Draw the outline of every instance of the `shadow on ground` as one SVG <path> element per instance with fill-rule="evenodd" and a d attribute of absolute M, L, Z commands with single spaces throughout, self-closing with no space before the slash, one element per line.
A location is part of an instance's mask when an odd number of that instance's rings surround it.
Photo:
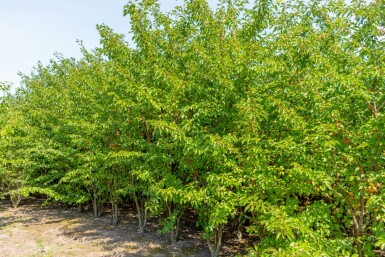
<path fill-rule="evenodd" d="M 9 202 L 0 202 L 0 255 L 5 254 L 9 256 L 112 256 L 116 257 L 127 256 L 137 257 L 142 256 L 167 257 L 186 256 L 209 257 L 210 254 L 205 241 L 201 239 L 201 232 L 194 225 L 192 221 L 185 220 L 181 225 L 181 238 L 176 244 L 170 244 L 163 235 L 158 234 L 159 227 L 156 218 L 149 219 L 147 231 L 141 234 L 137 232 L 137 222 L 134 208 L 125 205 L 119 212 L 120 221 L 117 227 L 111 225 L 111 215 L 107 210 L 101 218 L 94 218 L 90 207 L 83 213 L 79 213 L 76 207 L 68 207 L 59 204 L 42 206 L 43 202 L 38 200 L 33 201 L 25 201 L 16 209 L 12 209 Z M 227 231 L 222 256 L 234 256 L 245 248 L 245 242 L 237 242 Z"/>

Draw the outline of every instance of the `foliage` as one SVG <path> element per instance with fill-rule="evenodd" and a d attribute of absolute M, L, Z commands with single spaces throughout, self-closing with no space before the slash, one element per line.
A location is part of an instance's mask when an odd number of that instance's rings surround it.
<path fill-rule="evenodd" d="M 164 216 L 161 232 L 170 234 L 171 243 L 177 241 L 180 220 L 185 209 L 192 208 L 213 256 L 218 256 L 222 242 L 222 232 L 234 220 L 257 240 L 249 256 L 372 256 L 385 245 L 384 182 L 385 130 L 384 105 L 384 34 L 385 6 L 382 1 L 257 1 L 250 3 L 241 0 L 223 1 L 213 10 L 205 0 L 186 1 L 170 13 L 161 13 L 158 1 L 130 1 L 124 8 L 124 14 L 130 17 L 132 41 L 128 42 L 105 25 L 98 25 L 101 46 L 89 51 L 82 47 L 83 59 L 77 60 L 59 57 L 46 66 L 39 65 L 31 76 L 24 76 L 24 86 L 15 95 L 5 94 L 1 99 L 0 190 L 12 195 L 16 192 L 43 193 L 52 199 L 72 203 L 94 202 L 95 217 L 100 215 L 103 203 L 110 202 L 114 207 L 128 199 L 135 202 L 138 213 L 139 231 L 144 232 L 147 214 Z"/>

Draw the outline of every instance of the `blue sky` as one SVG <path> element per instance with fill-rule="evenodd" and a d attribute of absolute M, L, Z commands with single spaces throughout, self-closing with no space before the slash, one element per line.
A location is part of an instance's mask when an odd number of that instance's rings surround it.
<path fill-rule="evenodd" d="M 104 23 L 112 28 L 118 33 L 127 34 L 130 29 L 128 17 L 123 17 L 123 7 L 127 2 L 127 0 L 0 0 L 0 82 L 8 81 L 18 86 L 20 82 L 17 72 L 21 72 L 28 75 L 39 60 L 46 65 L 55 52 L 61 53 L 66 57 L 80 57 L 79 47 L 75 40 L 82 40 L 85 46 L 89 49 L 99 45 L 99 38 L 96 29 L 96 24 Z M 158 0 L 163 10 L 167 11 L 178 5 L 182 4 L 183 0 Z M 209 2 L 213 7 L 218 2 L 215 0 L 210 0 Z"/>

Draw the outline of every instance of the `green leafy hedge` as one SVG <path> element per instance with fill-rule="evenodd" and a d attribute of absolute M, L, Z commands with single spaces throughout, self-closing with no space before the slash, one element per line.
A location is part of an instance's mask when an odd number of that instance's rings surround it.
<path fill-rule="evenodd" d="M 23 87 L 14 94 L 2 94 L 0 113 L 0 190 L 16 197 L 36 193 L 46 194 L 53 200 L 79 204 L 92 201 L 96 217 L 101 214 L 103 203 L 112 203 L 115 225 L 118 221 L 117 206 L 128 199 L 135 202 L 138 213 L 139 232 L 145 231 L 147 216 L 165 213 L 161 231 L 170 235 L 170 242 L 178 239 L 180 219 L 187 208 L 193 208 L 213 256 L 218 256 L 222 242 L 223 229 L 236 222 L 239 234 L 247 233 L 256 237 L 255 246 L 248 252 L 251 256 L 373 256 L 384 247 L 384 214 L 385 102 L 384 92 L 385 6 L 383 1 L 278 1 L 262 0 L 249 3 L 241 0 L 223 1 L 213 10 L 205 0 L 186 1 L 169 13 L 162 13 L 157 1 L 129 1 L 123 13 L 130 18 L 132 40 L 128 42 L 105 25 L 97 25 L 101 39 L 100 46 L 90 51 L 82 47 L 83 57 L 79 60 L 59 57 L 46 66 L 39 65 L 30 76 L 23 76 Z"/>

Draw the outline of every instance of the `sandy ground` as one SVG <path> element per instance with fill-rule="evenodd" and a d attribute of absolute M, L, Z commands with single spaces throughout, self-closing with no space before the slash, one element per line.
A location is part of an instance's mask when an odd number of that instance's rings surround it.
<path fill-rule="evenodd" d="M 137 223 L 134 211 L 130 210 L 120 213 L 121 221 L 117 227 L 111 226 L 111 218 L 108 213 L 97 219 L 92 216 L 91 209 L 83 213 L 78 213 L 75 207 L 67 209 L 63 206 L 49 206 L 41 207 L 41 202 L 36 201 L 30 202 L 25 202 L 14 210 L 8 202 L 0 202 L 0 256 L 15 257 L 40 256 L 74 256 L 91 257 L 108 256 L 112 257 L 129 256 L 179 257 L 186 256 L 209 257 L 210 253 L 204 240 L 200 239 L 200 231 L 190 226 L 182 226 L 181 240 L 173 245 L 166 241 L 164 235 L 159 235 L 156 219 L 150 219 L 146 232 L 142 234 L 137 232 Z M 223 249 L 222 256 L 235 256 L 234 245 L 230 241 Z"/>

